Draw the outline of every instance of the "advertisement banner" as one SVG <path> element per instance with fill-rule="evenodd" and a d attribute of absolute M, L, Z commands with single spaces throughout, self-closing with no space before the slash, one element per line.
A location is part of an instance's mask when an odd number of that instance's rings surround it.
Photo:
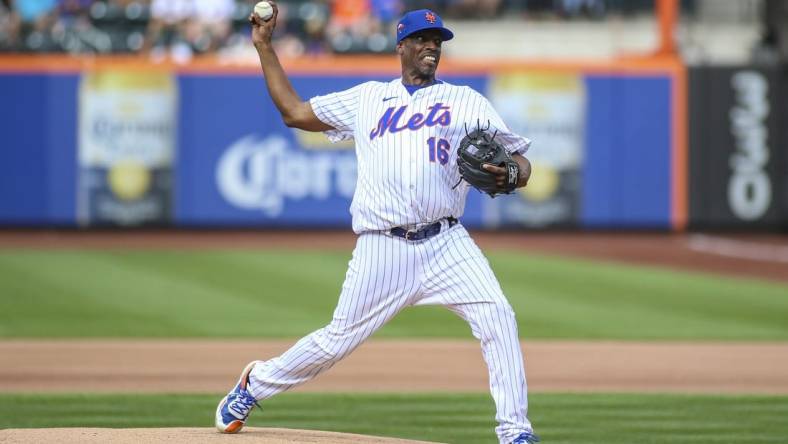
<path fill-rule="evenodd" d="M 485 201 L 483 212 L 484 223 L 488 226 L 516 226 L 543 227 L 577 225 L 581 202 L 581 177 L 585 128 L 586 92 L 582 75 L 578 73 L 507 73 L 493 75 L 490 80 L 487 93 L 489 100 L 513 132 L 523 135 L 534 141 L 527 155 L 532 165 L 532 178 L 527 187 L 511 195 Z"/>
<path fill-rule="evenodd" d="M 118 225 L 167 224 L 171 222 L 173 170 L 175 147 L 177 92 L 173 77 L 170 73 L 121 71 L 99 71 L 86 73 L 80 83 L 79 100 L 77 215 L 79 225 Z"/>
<path fill-rule="evenodd" d="M 131 70 L 118 66 L 100 71 L 33 76 L 0 76 L 0 89 L 15 105 L 1 125 L 6 129 L 2 182 L 7 185 L 0 201 L 0 223 L 132 226 L 156 224 L 183 227 L 315 227 L 350 228 L 349 209 L 356 181 L 356 162 L 352 143 L 332 146 L 323 134 L 302 132 L 285 126 L 258 72 L 160 72 L 155 67 Z M 673 169 L 673 81 L 669 74 L 590 73 L 581 71 L 508 71 L 445 76 L 447 82 L 468 86 L 487 96 L 512 130 L 535 141 L 527 155 L 535 168 L 529 186 L 511 195 L 492 199 L 475 191 L 469 192 L 462 221 L 467 227 L 552 227 L 556 226 L 670 228 Z M 317 73 L 292 75 L 290 81 L 303 99 L 343 90 L 369 80 L 389 81 L 391 77 Z M 753 185 L 737 188 L 739 197 L 755 200 Z M 708 196 L 729 184 L 711 184 Z M 782 151 L 770 152 L 769 170 Z M 720 128 L 708 127 L 700 134 L 715 135 Z"/>
<path fill-rule="evenodd" d="M 698 67 L 690 69 L 690 225 L 697 228 L 772 227 L 779 225 L 779 209 L 783 194 L 781 168 L 786 151 L 779 148 L 780 114 L 779 88 L 781 71 L 775 67 L 742 66 L 738 67 Z"/>
<path fill-rule="evenodd" d="M 256 76 L 239 76 L 231 78 L 196 76 L 182 76 L 178 82 L 181 93 L 178 168 L 176 194 L 176 224 L 183 226 L 323 227 L 350 227 L 349 208 L 356 182 L 356 161 L 352 143 L 331 144 L 323 133 L 309 133 L 286 127 L 260 79 Z M 311 78 L 305 79 L 294 76 L 291 80 L 301 95 L 307 97 L 328 92 L 320 90 L 327 82 Z M 362 81 L 351 78 L 341 78 L 331 84 L 336 89 L 348 88 Z"/>
<path fill-rule="evenodd" d="M 346 213 L 356 185 L 356 160 L 352 151 L 327 150 L 313 151 L 300 148 L 281 134 L 257 136 L 251 134 L 241 138 L 225 149 L 217 161 L 215 174 L 217 190 L 225 202 L 236 209 L 250 211 L 261 220 L 292 219 L 303 216 L 301 223 L 307 223 L 311 220 L 320 223 L 328 222 L 326 216 L 332 214 L 341 219 Z M 286 201 L 288 205 L 288 212 L 284 213 Z"/>

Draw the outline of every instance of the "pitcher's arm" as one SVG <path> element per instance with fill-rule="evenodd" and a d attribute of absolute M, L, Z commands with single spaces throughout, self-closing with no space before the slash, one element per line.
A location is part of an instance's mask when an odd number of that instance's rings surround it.
<path fill-rule="evenodd" d="M 253 12 L 249 15 L 249 21 L 252 26 L 252 40 L 257 51 L 269 94 L 280 113 L 285 124 L 289 127 L 293 127 L 309 131 L 326 131 L 334 128 L 319 120 L 308 101 L 302 101 L 292 86 L 273 48 L 272 41 L 272 36 L 276 23 L 278 8 L 274 1 L 269 0 L 273 8 L 273 16 L 267 20 L 263 20 Z"/>

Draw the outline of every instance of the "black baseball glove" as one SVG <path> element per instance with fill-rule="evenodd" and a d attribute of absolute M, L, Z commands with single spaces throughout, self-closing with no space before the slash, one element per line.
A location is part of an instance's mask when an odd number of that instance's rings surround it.
<path fill-rule="evenodd" d="M 461 177 L 473 187 L 493 197 L 502 194 L 509 194 L 516 189 L 520 172 L 520 168 L 517 163 L 501 144 L 495 141 L 493 135 L 483 129 L 479 128 L 468 134 L 461 140 L 458 150 L 457 161 Z M 503 185 L 498 185 L 498 175 L 481 168 L 485 164 L 489 164 L 504 168 L 507 172 Z"/>

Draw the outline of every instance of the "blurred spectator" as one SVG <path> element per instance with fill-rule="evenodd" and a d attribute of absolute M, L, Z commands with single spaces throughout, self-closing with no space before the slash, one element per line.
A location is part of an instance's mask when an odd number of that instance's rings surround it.
<path fill-rule="evenodd" d="M 305 51 L 305 45 L 293 29 L 293 20 L 291 16 L 291 9 L 288 4 L 283 2 L 278 4 L 278 20 L 274 36 L 275 36 L 274 45 L 277 52 L 285 57 L 297 57 L 303 55 Z"/>
<path fill-rule="evenodd" d="M 363 44 L 363 42 L 370 33 L 371 29 L 371 4 L 370 0 L 332 0 L 330 21 L 327 26 L 326 34 L 333 48 L 341 52 L 345 52 L 350 51 Z"/>
<path fill-rule="evenodd" d="M 95 52 L 106 53 L 112 51 L 112 45 L 106 33 L 97 29 L 91 21 L 90 10 L 95 0 L 59 0 L 59 17 L 52 30 L 53 39 L 61 49 L 73 53 Z"/>
<path fill-rule="evenodd" d="M 468 19 L 488 19 L 496 17 L 499 13 L 501 8 L 502 0 L 452 0 L 447 2 L 447 16 Z"/>
<path fill-rule="evenodd" d="M 377 20 L 384 26 L 391 24 L 398 21 L 404 11 L 404 6 L 401 0 L 371 0 L 371 8 L 373 17 Z"/>
<path fill-rule="evenodd" d="M 257 0 L 0 0 L 0 51 L 65 51 L 73 53 L 96 52 L 140 52 L 158 59 L 169 57 L 181 62 L 188 60 L 195 54 L 212 53 L 220 49 L 223 55 L 242 54 L 249 49 L 249 27 L 246 19 Z M 280 13 L 275 43 L 283 56 L 290 57 L 327 52 L 344 53 L 372 53 L 391 52 L 394 47 L 394 25 L 405 10 L 429 8 L 450 19 L 477 20 L 504 16 L 532 20 L 562 18 L 607 17 L 612 13 L 627 15 L 653 11 L 654 0 L 279 0 Z M 695 0 L 681 0 L 682 10 L 686 11 L 695 5 Z M 770 42 L 777 33 L 772 31 L 763 41 Z"/>
<path fill-rule="evenodd" d="M 312 55 L 320 54 L 330 52 L 330 48 L 327 42 L 326 33 L 330 12 L 327 6 L 321 2 L 309 2 L 302 4 L 299 8 L 299 15 L 303 21 L 304 36 L 303 36 L 305 53 Z"/>
<path fill-rule="evenodd" d="M 9 34 L 11 42 L 17 43 L 22 36 L 25 36 L 25 45 L 34 50 L 52 50 L 54 46 L 51 37 L 51 29 L 57 19 L 57 0 L 10 0 L 9 5 L 11 9 L 11 31 Z"/>
<path fill-rule="evenodd" d="M 394 44 L 393 23 L 398 20 L 404 9 L 403 3 L 399 0 L 332 0 L 331 16 L 326 31 L 327 38 L 335 52 L 345 53 L 354 52 L 382 52 L 393 49 Z"/>
<path fill-rule="evenodd" d="M 18 14 L 12 13 L 10 2 L 12 0 L 0 0 L 0 49 L 11 49 L 15 47 L 18 39 L 20 22 L 19 24 Z"/>
<path fill-rule="evenodd" d="M 89 10 L 94 0 L 58 0 L 61 17 L 68 16 L 80 21 L 89 21 Z"/>
<path fill-rule="evenodd" d="M 29 24 L 33 25 L 35 29 L 42 32 L 47 30 L 49 26 L 53 23 L 57 15 L 57 0 L 10 0 L 10 4 L 12 8 L 19 16 L 23 24 Z"/>
<path fill-rule="evenodd" d="M 188 61 L 196 53 L 212 53 L 225 44 L 232 28 L 232 21 L 235 9 L 235 2 L 231 0 L 153 0 L 151 4 L 151 16 L 143 49 L 155 59 L 160 60 L 168 55 L 178 62 Z"/>
<path fill-rule="evenodd" d="M 186 42 L 184 35 L 186 22 L 192 13 L 192 0 L 152 0 L 149 23 L 142 49 L 142 53 L 148 53 L 156 60 L 164 59 L 169 54 L 177 61 L 188 61 L 192 56 L 192 50 Z"/>
<path fill-rule="evenodd" d="M 555 3 L 556 12 L 561 16 L 567 18 L 572 18 L 580 16 L 582 14 L 590 17 L 599 18 L 603 16 L 605 12 L 605 2 L 602 0 L 556 0 Z"/>
<path fill-rule="evenodd" d="M 761 10 L 762 32 L 761 39 L 758 45 L 755 49 L 754 57 L 759 61 L 766 62 L 775 62 L 788 63 L 788 0 L 765 0 Z"/>
<path fill-rule="evenodd" d="M 191 17 L 187 18 L 186 33 L 186 39 L 196 51 L 201 53 L 214 52 L 225 43 L 232 28 L 232 21 L 235 8 L 235 0 L 193 0 L 193 9 Z"/>

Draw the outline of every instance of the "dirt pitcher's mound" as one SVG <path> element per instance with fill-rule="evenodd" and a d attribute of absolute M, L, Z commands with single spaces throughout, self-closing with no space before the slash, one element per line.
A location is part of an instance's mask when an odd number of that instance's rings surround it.
<path fill-rule="evenodd" d="M 17 429 L 0 430 L 0 443 L 56 442 L 66 444 L 97 443 L 131 444 L 148 443 L 174 443 L 187 442 L 191 444 L 229 444 L 244 443 L 271 444 L 309 443 L 330 444 L 431 444 L 426 442 L 351 434 L 303 430 L 264 428 L 250 427 L 235 435 L 222 434 L 211 428 L 155 428 L 133 429 L 83 428 Z"/>

